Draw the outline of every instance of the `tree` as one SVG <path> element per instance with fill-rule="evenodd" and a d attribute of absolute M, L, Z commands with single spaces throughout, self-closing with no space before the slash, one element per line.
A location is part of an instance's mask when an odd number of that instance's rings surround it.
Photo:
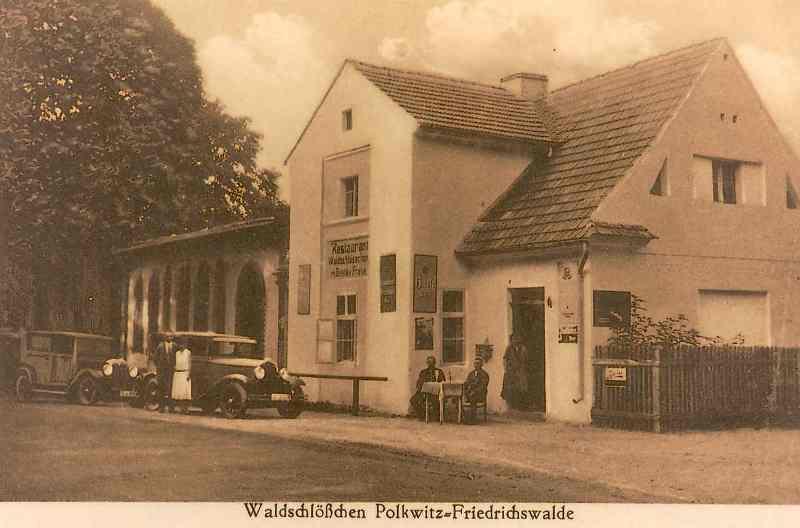
<path fill-rule="evenodd" d="M 276 174 L 258 167 L 255 160 L 260 147 L 260 136 L 249 128 L 249 120 L 226 115 L 219 103 L 206 100 L 192 42 L 178 32 L 168 18 L 147 0 L 2 0 L 0 7 L 0 165 L 0 185 L 10 200 L 9 250 L 12 268 L 40 265 L 50 273 L 88 248 L 105 253 L 113 246 L 167 233 L 180 232 L 258 215 L 282 214 L 284 206 L 277 197 Z"/>

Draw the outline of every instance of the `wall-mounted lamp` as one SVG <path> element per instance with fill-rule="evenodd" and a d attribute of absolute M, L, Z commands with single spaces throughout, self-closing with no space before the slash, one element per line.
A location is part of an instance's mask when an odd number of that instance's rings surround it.
<path fill-rule="evenodd" d="M 550 296 L 548 296 L 546 300 L 546 303 L 548 308 L 552 308 L 553 305 L 552 300 Z"/>

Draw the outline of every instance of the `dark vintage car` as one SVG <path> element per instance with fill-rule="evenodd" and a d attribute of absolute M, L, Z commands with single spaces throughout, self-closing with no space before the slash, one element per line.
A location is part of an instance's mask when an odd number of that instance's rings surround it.
<path fill-rule="evenodd" d="M 18 401 L 28 401 L 35 395 L 61 395 L 85 405 L 91 405 L 104 396 L 102 382 L 102 367 L 107 358 L 112 355 L 113 340 L 109 337 L 84 333 L 57 331 L 21 331 L 20 354 L 16 372 L 15 389 Z"/>
<path fill-rule="evenodd" d="M 211 415 L 218 407 L 226 418 L 243 417 L 248 409 L 259 408 L 276 408 L 281 417 L 296 418 L 303 411 L 305 398 L 302 387 L 305 383 L 299 378 L 289 375 L 285 368 L 278 370 L 276 365 L 271 359 L 263 357 L 257 348 L 257 343 L 253 338 L 208 332 L 171 332 L 177 343 L 184 338 L 191 353 L 191 380 L 193 404 L 198 406 Z M 135 398 L 141 398 L 142 405 L 151 411 L 160 407 L 161 389 L 158 384 L 157 372 L 153 369 L 138 373 L 138 380 Z"/>

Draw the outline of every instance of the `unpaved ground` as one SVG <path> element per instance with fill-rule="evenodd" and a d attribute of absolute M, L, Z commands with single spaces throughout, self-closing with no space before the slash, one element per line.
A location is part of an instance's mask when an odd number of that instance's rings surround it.
<path fill-rule="evenodd" d="M 4 446 L 0 476 L 0 500 L 89 501 L 107 500 L 192 501 L 265 500 L 431 501 L 618 502 L 644 502 L 660 500 L 647 494 L 626 492 L 601 485 L 500 467 L 428 457 L 412 451 L 337 442 L 311 441 L 270 434 L 270 429 L 308 425 L 316 419 L 288 421 L 276 417 L 270 412 L 261 412 L 247 420 L 228 421 L 223 419 L 154 414 L 119 406 L 82 407 L 51 402 L 18 405 L 5 400 L 0 403 L 0 443 Z M 210 425 L 239 425 L 248 431 L 230 430 Z"/>
<path fill-rule="evenodd" d="M 800 431 L 789 429 L 743 429 L 724 431 L 705 431 L 663 435 L 600 429 L 586 426 L 518 421 L 491 416 L 489 423 L 473 426 L 426 424 L 406 418 L 364 417 L 324 413 L 305 413 L 295 421 L 275 418 L 274 411 L 262 411 L 246 420 L 226 420 L 216 417 L 160 415 L 122 407 L 105 405 L 84 411 L 98 420 L 110 417 L 136 421 L 178 423 L 228 431 L 264 434 L 274 438 L 327 442 L 340 446 L 380 447 L 415 455 L 424 454 L 427 458 L 449 464 L 463 463 L 497 467 L 497 471 L 513 471 L 575 481 L 623 491 L 627 497 L 655 496 L 658 501 L 680 501 L 710 503 L 749 503 L 800 504 Z M 0 435 L 5 431 L 4 408 L 0 406 Z M 57 411 L 83 416 L 83 412 L 62 405 L 67 411 Z"/>

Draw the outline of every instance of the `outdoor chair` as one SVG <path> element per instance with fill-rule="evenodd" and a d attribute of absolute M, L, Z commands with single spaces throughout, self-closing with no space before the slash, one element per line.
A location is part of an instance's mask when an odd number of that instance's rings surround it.
<path fill-rule="evenodd" d="M 469 403 L 464 397 L 463 404 L 463 408 L 468 408 L 471 406 L 475 406 L 475 411 L 476 417 L 480 410 L 483 409 L 483 421 L 488 423 L 487 400 L 487 396 L 488 395 L 484 394 L 480 401 Z"/>

